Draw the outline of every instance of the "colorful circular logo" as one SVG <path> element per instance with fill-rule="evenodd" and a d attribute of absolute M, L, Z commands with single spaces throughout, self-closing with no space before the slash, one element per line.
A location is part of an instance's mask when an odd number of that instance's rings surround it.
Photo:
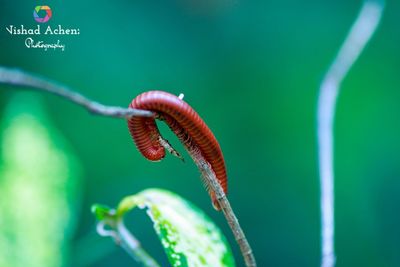
<path fill-rule="evenodd" d="M 52 12 L 49 6 L 36 6 L 33 12 L 34 19 L 38 22 L 40 23 L 44 23 L 48 21 L 52 16 Z M 44 17 L 40 17 L 39 14 L 39 12 L 42 10 L 46 12 Z M 45 12 L 40 12 L 43 13 Z"/>

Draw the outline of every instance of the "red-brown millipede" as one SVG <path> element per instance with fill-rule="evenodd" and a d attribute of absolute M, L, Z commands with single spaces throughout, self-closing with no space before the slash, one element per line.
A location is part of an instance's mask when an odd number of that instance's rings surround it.
<path fill-rule="evenodd" d="M 220 146 L 214 135 L 197 113 L 185 102 L 176 96 L 166 92 L 160 91 L 150 91 L 141 94 L 132 100 L 129 106 L 131 108 L 153 111 L 158 119 L 164 120 L 170 128 L 177 136 L 193 158 L 197 152 L 209 163 L 225 193 L 227 193 L 227 177 L 224 159 Z M 131 135 L 137 147 L 144 157 L 152 161 L 158 161 L 165 157 L 165 151 L 164 147 L 160 142 L 162 139 L 154 118 L 142 117 L 133 117 L 128 120 L 128 127 Z M 217 201 L 214 192 L 209 192 L 214 206 L 218 210 L 220 209 Z"/>

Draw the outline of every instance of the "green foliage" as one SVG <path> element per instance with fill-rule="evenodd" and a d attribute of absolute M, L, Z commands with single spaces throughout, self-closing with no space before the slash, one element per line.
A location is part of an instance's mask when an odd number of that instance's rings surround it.
<path fill-rule="evenodd" d="M 192 204 L 172 192 L 158 189 L 149 189 L 123 199 L 116 211 L 115 220 L 118 220 L 123 217 L 125 213 L 137 207 L 141 209 L 146 209 L 148 215 L 151 219 L 155 230 L 164 248 L 170 262 L 172 266 L 185 266 L 194 267 L 199 266 L 230 267 L 235 266 L 233 257 L 229 246 L 225 238 L 221 232 L 216 226 L 202 211 Z M 109 219 L 114 212 L 102 206 L 96 205 L 93 210 L 99 219 Z M 110 212 L 108 216 L 104 214 Z"/>
<path fill-rule="evenodd" d="M 39 103 L 25 94 L 12 99 L 4 115 L 4 120 L 1 126 L 1 136 L 0 197 L 0 267 L 20 267 L 24 266 L 35 267 L 45 267 L 65 266 L 66 262 L 70 237 L 75 225 L 79 168 L 75 159 L 66 146 L 62 137 L 51 125 L 47 119 Z"/>
<path fill-rule="evenodd" d="M 97 204 L 94 205 L 93 204 L 91 209 L 92 213 L 94 213 L 97 219 L 97 220 L 101 221 L 108 218 L 114 213 L 112 209 L 106 206 L 101 205 Z"/>

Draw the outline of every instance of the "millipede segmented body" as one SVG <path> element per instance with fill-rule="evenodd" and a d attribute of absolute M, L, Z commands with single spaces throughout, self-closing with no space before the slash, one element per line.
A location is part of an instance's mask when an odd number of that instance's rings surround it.
<path fill-rule="evenodd" d="M 131 108 L 147 110 L 154 112 L 157 116 L 154 118 L 144 117 L 133 117 L 128 120 L 128 124 L 129 130 L 137 147 L 144 157 L 152 161 L 158 161 L 165 157 L 165 148 L 160 142 L 161 136 L 156 124 L 155 119 L 156 118 L 165 121 L 169 127 L 177 136 L 191 155 L 192 157 L 196 157 L 196 153 L 200 153 L 203 158 L 209 163 L 225 193 L 227 193 L 227 176 L 225 164 L 222 152 L 218 142 L 214 135 L 205 123 L 195 111 L 185 102 L 176 96 L 166 92 L 160 91 L 150 91 L 141 94 L 134 99 L 129 106 Z M 209 192 L 213 202 L 214 207 L 219 210 L 218 200 L 217 202 L 214 192 Z"/>

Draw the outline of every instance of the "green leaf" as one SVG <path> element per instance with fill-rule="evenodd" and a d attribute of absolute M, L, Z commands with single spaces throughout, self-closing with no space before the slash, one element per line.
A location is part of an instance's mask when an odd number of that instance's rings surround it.
<path fill-rule="evenodd" d="M 92 213 L 95 214 L 96 218 L 100 221 L 106 219 L 111 216 L 114 216 L 115 211 L 112 209 L 110 207 L 98 204 L 94 204 L 91 208 Z"/>
<path fill-rule="evenodd" d="M 117 217 L 123 216 L 128 211 L 136 207 L 143 209 L 147 209 L 147 213 L 153 222 L 157 234 L 167 254 L 169 260 L 172 266 L 185 267 L 183 266 L 194 267 L 202 266 L 225 267 L 235 266 L 231 250 L 224 236 L 214 223 L 200 209 L 172 192 L 158 189 L 148 189 L 138 194 L 127 197 L 122 200 L 117 210 Z"/>
<path fill-rule="evenodd" d="M 61 134 L 51 125 L 37 97 L 24 93 L 12 98 L 4 114 L 0 134 L 0 228 L 0 267 L 20 267 L 24 266 L 35 267 L 52 267 L 67 266 L 70 240 L 74 230 L 78 202 L 80 198 L 78 194 L 80 171 L 77 161 L 70 151 Z"/>

